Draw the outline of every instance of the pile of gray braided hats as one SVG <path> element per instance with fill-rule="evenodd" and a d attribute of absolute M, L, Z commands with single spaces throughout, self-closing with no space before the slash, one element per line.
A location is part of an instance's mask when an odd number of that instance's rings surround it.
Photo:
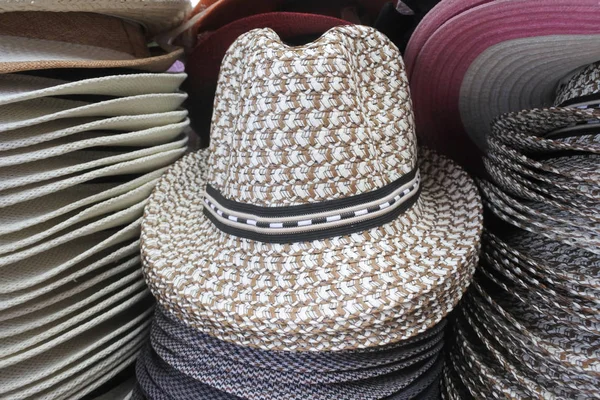
<path fill-rule="evenodd" d="M 493 214 L 507 226 L 489 225 L 483 237 L 482 262 L 472 286 L 461 305 L 454 328 L 453 343 L 445 372 L 445 396 L 449 399 L 487 398 L 493 396 L 517 399 L 546 398 L 598 398 L 600 377 L 600 87 L 600 63 L 595 63 L 573 72 L 559 85 L 554 108 L 524 110 L 502 115 L 493 124 L 488 156 L 484 161 L 491 180 L 480 182 L 485 204 Z"/>

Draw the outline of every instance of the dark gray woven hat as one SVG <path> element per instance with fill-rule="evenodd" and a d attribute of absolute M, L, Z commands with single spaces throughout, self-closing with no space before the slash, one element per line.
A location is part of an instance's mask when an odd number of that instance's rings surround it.
<path fill-rule="evenodd" d="M 435 398 L 443 361 L 441 354 L 444 322 L 412 339 L 392 345 L 359 350 L 332 352 L 303 352 L 271 351 L 241 346 L 213 338 L 183 324 L 160 308 L 156 313 L 151 335 L 151 342 L 138 361 L 137 372 L 140 393 L 151 399 L 176 398 L 189 399 L 232 399 L 236 398 L 263 399 L 386 399 Z"/>

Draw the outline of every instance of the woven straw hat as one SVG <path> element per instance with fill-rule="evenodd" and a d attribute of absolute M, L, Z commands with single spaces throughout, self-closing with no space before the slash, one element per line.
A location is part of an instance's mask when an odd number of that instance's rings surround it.
<path fill-rule="evenodd" d="M 241 36 L 229 49 L 223 62 L 215 103 L 210 149 L 185 156 L 162 177 L 146 208 L 141 240 L 144 270 L 149 286 L 161 304 L 184 322 L 219 339 L 253 347 L 283 350 L 340 350 L 381 345 L 407 339 L 435 325 L 461 297 L 476 261 L 482 219 L 480 199 L 470 178 L 454 163 L 428 150 L 416 148 L 410 99 L 403 64 L 396 48 L 382 34 L 363 26 L 334 27 L 312 44 L 289 48 L 271 29 L 258 29 Z"/>
<path fill-rule="evenodd" d="M 474 280 L 456 315 L 454 337 L 444 381 L 446 396 L 507 397 L 518 399 L 545 398 L 597 398 L 600 375 L 600 322 L 599 237 L 598 220 L 600 179 L 594 135 L 597 128 L 600 89 L 597 82 L 599 64 L 595 63 L 566 76 L 558 87 L 554 108 L 532 109 L 502 115 L 495 120 L 488 137 L 489 153 L 485 164 L 493 183 L 480 181 L 484 202 L 493 214 L 514 227 L 483 233 L 481 262 Z"/>
<path fill-rule="evenodd" d="M 95 78 L 85 79 L 71 82 L 57 79 L 17 74 L 8 74 L 0 75 L 0 105 L 12 103 L 44 97 L 74 95 L 100 95 L 124 97 L 154 93 L 175 93 L 186 77 L 184 73 L 167 73 L 153 74 L 142 74 L 112 75 Z"/>
<path fill-rule="evenodd" d="M 49 121 L 67 118 L 92 117 L 135 115 L 168 112 L 178 108 L 187 96 L 183 93 L 166 93 L 164 94 L 147 94 L 135 96 L 130 96 L 92 103 L 84 101 L 55 98 L 44 98 L 34 99 L 12 104 L 5 105 L 0 108 L 0 116 L 2 120 L 0 127 L 0 133 L 44 123 Z"/>
<path fill-rule="evenodd" d="M 145 340 L 150 323 L 151 309 L 147 309 L 146 311 L 127 322 L 123 319 L 114 318 L 110 321 L 119 325 L 102 324 L 84 335 L 77 336 L 72 340 L 57 346 L 41 355 L 32 358 L 16 365 L 10 373 L 2 375 L 2 395 L 9 395 L 13 398 L 27 398 L 59 383 L 71 377 L 116 351 L 123 352 L 128 346 Z"/>
<path fill-rule="evenodd" d="M 68 142 L 86 139 L 94 131 L 103 131 L 109 133 L 117 131 L 137 131 L 155 128 L 184 121 L 188 113 L 184 110 L 150 114 L 130 115 L 104 118 L 86 117 L 53 120 L 29 127 L 9 131 L 2 134 L 0 140 L 0 151 L 8 151 L 60 139 Z M 71 140 L 73 135 L 77 135 Z"/>
<path fill-rule="evenodd" d="M 190 0 L 148 0 L 143 2 L 132 0 L 82 0 L 66 2 L 59 0 L 26 1 L 14 0 L 0 0 L 0 13 L 17 12 L 80 12 L 104 14 L 136 22 L 145 26 L 150 34 L 167 30 L 173 28 L 183 21 L 191 9 Z"/>
<path fill-rule="evenodd" d="M 64 68 L 120 68 L 159 72 L 167 71 L 183 53 L 182 49 L 173 48 L 169 53 L 157 47 L 148 47 L 147 40 L 158 33 L 178 25 L 186 16 L 189 6 L 188 0 L 157 0 L 145 1 L 129 0 L 121 1 L 113 0 L 101 1 L 91 0 L 75 1 L 47 0 L 36 1 L 4 0 L 0 2 L 0 51 L 3 56 L 0 66 L 0 73 L 11 73 L 23 71 Z"/>

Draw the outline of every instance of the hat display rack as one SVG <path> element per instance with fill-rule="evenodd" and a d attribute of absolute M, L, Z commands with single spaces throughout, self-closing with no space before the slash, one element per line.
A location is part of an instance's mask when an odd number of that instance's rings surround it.
<path fill-rule="evenodd" d="M 179 88 L 186 76 L 176 62 L 183 50 L 164 52 L 147 47 L 149 38 L 180 23 L 189 9 L 188 1 L 148 1 L 142 10 L 136 2 L 108 1 L 0 1 L 0 399 L 76 399 L 98 397 L 113 400 L 130 398 L 133 385 L 133 365 L 148 337 L 154 304 L 140 270 L 139 239 L 143 207 L 165 168 L 183 155 L 187 146 L 187 111 L 181 107 L 187 96 Z"/>
<path fill-rule="evenodd" d="M 473 284 L 456 312 L 444 374 L 444 396 L 448 399 L 480 398 L 489 395 L 519 399 L 544 398 L 597 398 L 600 379 L 600 262 L 598 217 L 600 209 L 600 162 L 597 143 L 600 112 L 600 61 L 574 71 L 562 80 L 557 89 L 555 104 L 550 108 L 530 109 L 504 114 L 494 120 L 488 140 L 488 153 L 484 163 L 491 179 L 479 181 L 484 203 L 494 216 L 512 228 L 504 229 L 488 227 L 483 236 L 481 261 Z"/>

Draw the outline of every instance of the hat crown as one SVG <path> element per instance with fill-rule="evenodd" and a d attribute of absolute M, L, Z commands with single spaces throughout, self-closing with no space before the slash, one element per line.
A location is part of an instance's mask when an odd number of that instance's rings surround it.
<path fill-rule="evenodd" d="M 404 66 L 398 50 L 386 37 L 373 29 L 361 26 L 346 26 L 331 29 L 316 41 L 304 46 L 288 47 L 271 29 L 256 29 L 241 36 L 229 49 L 223 61 L 217 89 L 211 131 L 211 156 L 208 183 L 226 199 L 263 207 L 282 207 L 315 203 L 358 195 L 376 190 L 389 184 L 416 168 L 416 146 L 412 109 Z"/>

